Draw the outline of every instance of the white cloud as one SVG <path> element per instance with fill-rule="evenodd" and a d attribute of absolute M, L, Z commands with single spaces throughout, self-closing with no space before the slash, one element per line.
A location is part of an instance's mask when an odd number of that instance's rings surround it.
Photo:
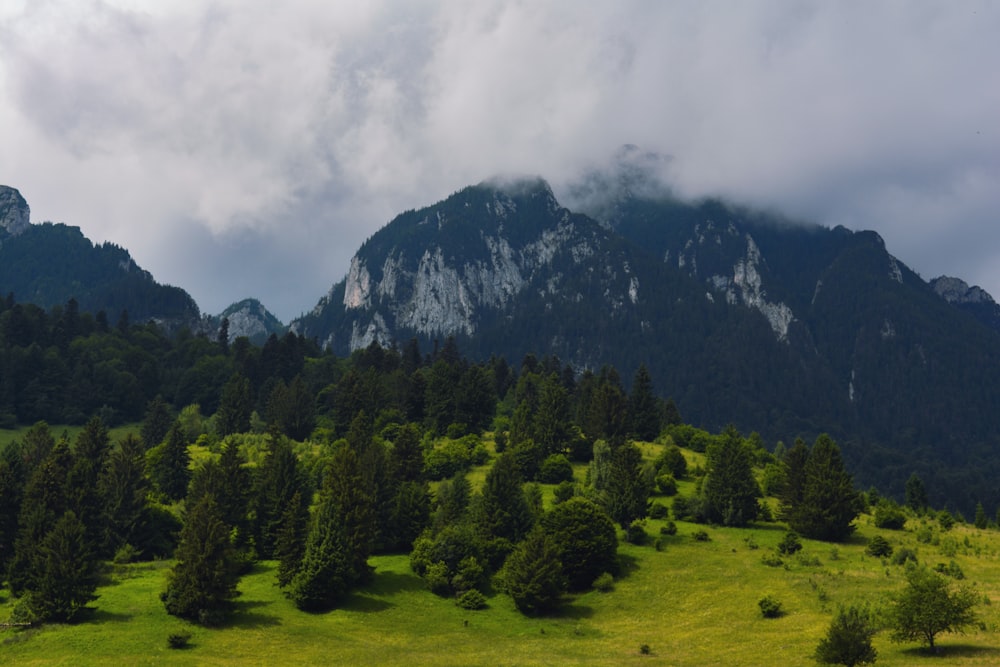
<path fill-rule="evenodd" d="M 22 189 L 37 221 L 48 218 L 79 225 L 91 238 L 124 244 L 157 277 L 188 289 L 212 313 L 242 296 L 258 295 L 285 320 L 307 309 L 343 274 L 356 247 L 398 211 L 427 204 L 496 173 L 537 173 L 549 178 L 558 191 L 585 166 L 602 162 L 625 142 L 671 155 L 669 173 L 675 190 L 692 196 L 716 192 L 820 222 L 879 230 L 894 253 L 927 277 L 947 271 L 1000 294 L 1000 235 L 994 222 L 1000 198 L 1000 45 L 1000 9 L 992 2 L 716 2 L 686 3 L 470 2 L 357 3 L 241 1 L 41 0 L 6 4 L 0 10 L 0 114 L 6 144 L 0 154 L 0 181 Z M 199 244 L 197 272 L 187 264 Z"/>

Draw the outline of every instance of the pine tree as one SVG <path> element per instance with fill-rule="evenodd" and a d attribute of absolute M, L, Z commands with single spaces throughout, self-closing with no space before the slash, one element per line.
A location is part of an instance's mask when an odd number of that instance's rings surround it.
<path fill-rule="evenodd" d="M 342 530 L 347 559 L 348 585 L 369 581 L 372 571 L 367 561 L 373 549 L 376 532 L 373 500 L 367 489 L 356 452 L 350 445 L 344 445 L 334 452 L 324 480 L 324 493 L 328 495 L 333 519 Z"/>
<path fill-rule="evenodd" d="M 215 429 L 219 436 L 223 437 L 230 434 L 250 431 L 250 419 L 252 408 L 249 380 L 241 374 L 234 374 L 223 387 L 220 398 L 219 407 L 215 415 Z"/>
<path fill-rule="evenodd" d="M 832 439 L 825 434 L 818 437 L 809 453 L 804 470 L 805 475 L 801 502 L 791 508 L 788 520 L 790 528 L 808 538 L 830 541 L 842 541 L 852 533 L 855 527 L 853 522 L 862 509 L 860 496 L 853 486 L 852 476 L 845 470 L 839 449 Z"/>
<path fill-rule="evenodd" d="M 623 528 L 627 528 L 632 521 L 645 517 L 648 510 L 648 500 L 652 489 L 642 472 L 642 453 L 633 443 L 629 442 L 612 449 L 607 476 L 605 495 L 608 514 Z"/>
<path fill-rule="evenodd" d="M 535 615 L 552 611 L 558 607 L 566 590 L 566 583 L 556 544 L 542 528 L 536 527 L 514 550 L 507 559 L 499 576 L 503 590 L 510 595 L 519 611 L 525 614 Z"/>
<path fill-rule="evenodd" d="M 147 450 L 161 443 L 166 436 L 174 422 L 168 405 L 162 396 L 158 395 L 148 404 L 140 432 L 140 436 L 144 445 Z"/>
<path fill-rule="evenodd" d="M 707 504 L 710 520 L 729 526 L 744 526 L 756 519 L 759 509 L 757 500 L 761 493 L 753 474 L 751 453 L 749 449 L 733 425 L 729 425 L 721 437 L 709 446 L 707 454 L 708 473 L 703 486 L 703 491 Z"/>
<path fill-rule="evenodd" d="M 12 443 L 0 453 L 0 507 L 5 508 L 0 514 L 0 580 L 4 577 L 9 563 L 14 553 L 14 545 L 18 532 L 18 513 L 17 508 L 21 507 L 26 481 L 27 470 L 20 452 L 20 444 Z"/>
<path fill-rule="evenodd" d="M 272 431 L 268 437 L 267 451 L 258 471 L 252 502 L 255 521 L 254 529 L 259 558 L 271 559 L 281 524 L 281 516 L 295 494 L 299 493 L 302 498 L 311 498 L 312 492 L 300 464 L 287 439 L 279 433 Z"/>
<path fill-rule="evenodd" d="M 653 441 L 660 433 L 662 418 L 660 404 L 654 392 L 652 379 L 646 366 L 641 364 L 634 377 L 631 391 L 628 398 L 627 413 L 628 432 L 639 440 L 646 441 Z"/>
<path fill-rule="evenodd" d="M 309 514 L 308 507 L 304 502 L 300 492 L 296 492 L 282 514 L 281 525 L 278 533 L 274 550 L 274 556 L 279 562 L 277 573 L 277 582 L 280 587 L 285 587 L 289 585 L 299 569 L 305 550 L 309 527 Z"/>
<path fill-rule="evenodd" d="M 922 512 L 928 507 L 928 499 L 924 483 L 917 473 L 913 472 L 906 482 L 905 489 L 905 504 L 916 512 Z"/>
<path fill-rule="evenodd" d="M 68 493 L 73 497 L 72 503 L 78 518 L 86 527 L 87 540 L 92 550 L 100 550 L 104 544 L 103 535 L 105 526 L 102 515 L 102 500 L 100 495 L 98 482 L 106 461 L 110 447 L 110 435 L 99 417 L 92 417 L 78 436 L 73 454 L 73 462 L 67 478 Z"/>
<path fill-rule="evenodd" d="M 342 512 L 337 499 L 330 490 L 324 490 L 321 496 L 320 504 L 308 535 L 304 554 L 288 587 L 287 595 L 300 609 L 308 611 L 324 611 L 334 607 L 345 597 L 356 579 L 352 565 L 353 556 L 344 525 L 339 518 Z"/>
<path fill-rule="evenodd" d="M 523 539 L 532 527 L 534 520 L 523 491 L 523 480 L 512 455 L 504 453 L 496 461 L 486 476 L 476 517 L 476 522 L 479 532 L 484 538 L 503 539 L 513 544 Z"/>
<path fill-rule="evenodd" d="M 796 439 L 793 445 L 785 454 L 782 461 L 785 473 L 785 482 L 780 501 L 779 516 L 786 521 L 790 521 L 794 509 L 802 503 L 805 485 L 805 470 L 809 455 L 809 451 L 801 437 Z"/>
<path fill-rule="evenodd" d="M 844 665 L 850 667 L 875 663 L 877 652 L 871 642 L 877 630 L 868 611 L 852 606 L 845 609 L 841 607 L 829 628 L 826 636 L 817 647 L 815 657 L 822 664 Z"/>
<path fill-rule="evenodd" d="M 168 613 L 208 625 L 216 623 L 230 609 L 237 594 L 238 575 L 234 551 L 230 543 L 229 528 L 223 521 L 213 496 L 209 493 L 197 501 L 186 516 L 175 558 L 177 562 L 168 576 L 167 588 L 161 596 Z"/>
<path fill-rule="evenodd" d="M 87 537 L 85 526 L 72 511 L 67 511 L 55 524 L 40 545 L 36 563 L 38 570 L 35 584 L 31 589 L 33 611 L 40 620 L 53 620 L 72 621 L 86 605 L 97 598 L 94 592 L 97 586 L 96 566 L 97 562 Z"/>
<path fill-rule="evenodd" d="M 427 482 L 419 481 L 404 481 L 399 485 L 394 501 L 391 522 L 390 540 L 387 546 L 392 549 L 403 551 L 411 550 L 414 541 L 430 523 L 431 504 L 429 488 Z"/>
<path fill-rule="evenodd" d="M 102 500 L 103 546 L 105 553 L 113 553 L 127 543 L 141 550 L 143 545 L 137 544 L 146 515 L 149 485 L 145 473 L 145 459 L 142 443 L 132 432 L 121 438 L 118 446 L 109 453 L 107 463 L 101 473 L 98 483 L 99 494 Z"/>
<path fill-rule="evenodd" d="M 189 466 L 190 458 L 187 441 L 181 422 L 178 420 L 173 423 L 151 472 L 155 482 L 160 491 L 170 499 L 176 501 L 181 499 L 186 495 L 190 476 Z"/>

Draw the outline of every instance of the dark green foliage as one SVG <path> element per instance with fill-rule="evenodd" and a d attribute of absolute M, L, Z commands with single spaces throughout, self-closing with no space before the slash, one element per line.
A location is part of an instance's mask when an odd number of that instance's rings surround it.
<path fill-rule="evenodd" d="M 540 467 L 536 480 L 539 482 L 549 484 L 556 484 L 566 481 L 572 481 L 573 477 L 573 470 L 572 466 L 567 458 L 564 454 L 552 454 L 543 461 Z"/>
<path fill-rule="evenodd" d="M 934 571 L 953 578 L 957 580 L 961 580 L 965 578 L 964 573 L 959 565 L 952 559 L 948 564 L 942 563 L 935 564 Z"/>
<path fill-rule="evenodd" d="M 0 453 L 0 506 L 6 509 L 0 513 L 0 579 L 4 578 L 9 563 L 14 554 L 14 545 L 18 532 L 18 509 L 21 505 L 27 474 L 27 467 L 21 454 L 21 445 L 15 442 Z"/>
<path fill-rule="evenodd" d="M 787 531 L 777 546 L 778 552 L 783 555 L 793 555 L 802 549 L 802 545 L 800 540 L 798 534 L 793 531 Z"/>
<path fill-rule="evenodd" d="M 237 565 L 234 551 L 229 540 L 229 528 L 223 521 L 213 495 L 204 496 L 188 510 L 181 533 L 179 546 L 175 555 L 176 563 L 168 575 L 167 587 L 161 597 L 169 614 L 207 624 L 213 623 L 230 610 L 237 594 L 236 587 L 238 582 Z"/>
<path fill-rule="evenodd" d="M 391 524 L 386 532 L 386 544 L 388 548 L 403 551 L 409 551 L 412 547 L 414 541 L 430 523 L 431 513 L 431 498 L 428 483 L 419 481 L 405 481 L 399 484 L 392 509 Z"/>
<path fill-rule="evenodd" d="M 652 486 L 641 472 L 642 462 L 641 451 L 631 442 L 620 445 L 611 452 L 610 461 L 607 467 L 607 477 L 605 493 L 607 511 L 611 518 L 623 528 L 627 528 L 632 521 L 646 517 L 648 510 L 648 500 Z M 595 455 L 595 466 L 598 459 Z"/>
<path fill-rule="evenodd" d="M 478 589 L 470 589 L 461 593 L 456 600 L 456 604 L 460 607 L 467 610 L 478 610 L 485 609 L 488 605 L 485 597 Z"/>
<path fill-rule="evenodd" d="M 772 596 L 768 595 L 758 601 L 758 605 L 760 609 L 761 613 L 764 618 L 777 618 L 784 614 L 783 613 L 781 602 Z"/>
<path fill-rule="evenodd" d="M 978 502 L 975 509 L 974 524 L 976 528 L 985 529 L 989 523 L 983 506 L 981 502 Z"/>
<path fill-rule="evenodd" d="M 553 541 L 570 590 L 576 591 L 586 589 L 603 572 L 616 572 L 618 559 L 618 538 L 614 523 L 604 510 L 586 498 L 576 497 L 554 506 L 542 519 L 542 525 Z"/>
<path fill-rule="evenodd" d="M 169 634 L 167 638 L 167 642 L 168 648 L 175 649 L 184 649 L 189 647 L 191 636 L 190 632 L 183 631 Z"/>
<path fill-rule="evenodd" d="M 281 528 L 281 517 L 297 492 L 301 498 L 311 498 L 312 492 L 298 459 L 292 450 L 289 441 L 279 434 L 271 432 L 268 438 L 267 452 L 258 470 L 251 504 L 255 515 L 255 524 L 254 528 L 258 553 L 261 558 L 268 559 L 273 556 L 276 540 Z"/>
<path fill-rule="evenodd" d="M 934 649 L 937 635 L 943 632 L 959 632 L 976 622 L 975 606 L 980 598 L 971 588 L 951 589 L 946 580 L 925 567 L 916 566 L 907 571 L 907 586 L 895 600 L 890 610 L 890 621 L 893 641 L 900 642 L 919 640 L 930 649 Z"/>
<path fill-rule="evenodd" d="M 142 442 L 133 434 L 129 433 L 119 441 L 118 446 L 110 451 L 107 462 L 98 481 L 98 489 L 103 502 L 103 548 L 106 553 L 113 553 L 126 544 L 131 544 L 141 552 L 146 550 L 147 545 L 142 543 L 144 529 L 148 521 L 147 508 L 149 485 L 145 472 L 146 468 Z"/>
<path fill-rule="evenodd" d="M 852 476 L 845 470 L 838 446 L 827 435 L 820 435 L 809 453 L 805 466 L 801 500 L 794 504 L 786 514 L 790 527 L 806 537 L 829 541 L 843 541 L 855 530 L 853 522 L 861 510 L 861 499 L 853 484 Z"/>
<path fill-rule="evenodd" d="M 508 540 L 511 544 L 520 541 L 529 531 L 534 523 L 534 516 L 526 500 L 522 487 L 522 478 L 512 455 L 504 453 L 496 461 L 486 476 L 482 492 L 481 501 L 478 505 L 475 520 L 479 532 L 485 539 L 498 538 Z"/>
<path fill-rule="evenodd" d="M 918 563 L 917 553 L 914 550 L 907 547 L 903 547 L 895 551 L 892 557 L 892 563 L 895 565 L 904 565 L 910 562 L 915 564 Z"/>
<path fill-rule="evenodd" d="M 668 445 L 663 451 L 656 461 L 656 468 L 662 475 L 664 470 L 676 479 L 681 479 L 687 475 L 687 461 L 680 449 L 677 445 Z"/>
<path fill-rule="evenodd" d="M 668 517 L 669 511 L 667 507 L 661 503 L 656 502 L 651 504 L 649 511 L 649 517 L 653 519 L 662 519 Z"/>
<path fill-rule="evenodd" d="M 250 430 L 250 418 L 253 407 L 250 383 L 247 377 L 235 373 L 223 387 L 219 403 L 219 407 L 215 415 L 215 431 L 221 437 L 234 433 L 242 433 Z"/>
<path fill-rule="evenodd" d="M 309 518 L 308 507 L 302 497 L 300 492 L 296 492 L 282 514 L 281 523 L 275 544 L 274 556 L 279 562 L 277 573 L 277 582 L 280 587 L 288 586 L 299 569 L 306 547 L 306 543 L 309 533 Z"/>
<path fill-rule="evenodd" d="M 532 531 L 515 549 L 507 559 L 502 570 L 498 576 L 502 588 L 513 600 L 518 610 L 527 615 L 536 615 L 554 611 L 560 604 L 566 589 L 566 582 L 559 556 L 559 552 L 554 542 L 545 531 L 539 528 Z"/>
<path fill-rule="evenodd" d="M 820 642 L 815 653 L 816 660 L 821 664 L 844 665 L 848 667 L 859 665 L 873 664 L 876 660 L 877 652 L 871 643 L 877 629 L 871 615 L 866 609 L 851 606 L 846 608 L 840 607 L 825 636 Z"/>
<path fill-rule="evenodd" d="M 868 542 L 865 551 L 868 555 L 878 558 L 886 558 L 892 555 L 893 551 L 893 547 L 889 543 L 882 535 L 874 535 Z"/>
<path fill-rule="evenodd" d="M 575 484 L 571 481 L 568 480 L 558 483 L 553 491 L 553 503 L 558 504 L 570 499 L 575 495 Z"/>
<path fill-rule="evenodd" d="M 748 447 L 734 427 L 730 425 L 723 434 L 707 451 L 708 473 L 703 487 L 703 491 L 708 507 L 708 514 L 711 521 L 730 526 L 744 526 L 756 519 L 759 511 L 757 499 L 761 494 L 753 474 L 751 454 Z"/>
<path fill-rule="evenodd" d="M 299 609 L 313 612 L 324 611 L 335 607 L 358 580 L 356 560 L 343 519 L 345 513 L 340 504 L 339 493 L 325 488 L 321 495 L 320 504 L 310 529 L 304 553 L 295 575 L 291 580 L 286 593 Z"/>
<path fill-rule="evenodd" d="M 902 530 L 906 522 L 906 514 L 897 504 L 887 499 L 881 499 L 876 505 L 874 513 L 874 522 L 876 527 L 885 529 L 896 530 Z"/>
<path fill-rule="evenodd" d="M 366 483 L 359 458 L 353 447 L 347 443 L 335 450 L 324 479 L 324 493 L 330 496 L 329 502 L 332 519 L 343 533 L 347 566 L 347 584 L 362 583 L 370 579 L 371 569 L 367 562 L 373 548 L 376 534 L 374 498 Z"/>
<path fill-rule="evenodd" d="M 655 394 L 652 379 L 645 365 L 641 364 L 635 374 L 627 404 L 627 432 L 639 440 L 651 441 L 659 435 L 662 421 L 662 413 L 660 407 L 660 403 Z"/>
<path fill-rule="evenodd" d="M 443 595 L 449 595 L 456 590 L 463 590 L 484 584 L 485 570 L 483 566 L 486 561 L 480 541 L 472 527 L 467 524 L 450 524 L 436 533 L 427 532 L 416 539 L 410 557 L 411 568 L 417 574 L 427 579 L 429 585 Z"/>
<path fill-rule="evenodd" d="M 87 604 L 98 598 L 94 594 L 97 584 L 96 570 L 97 560 L 87 540 L 85 526 L 72 511 L 67 511 L 55 524 L 42 541 L 34 564 L 37 569 L 31 591 L 31 605 L 34 615 L 40 620 L 72 621 Z"/>
<path fill-rule="evenodd" d="M 648 535 L 645 529 L 644 521 L 634 520 L 628 527 L 625 532 L 625 540 L 631 544 L 640 546 L 645 544 L 648 540 Z"/>
<path fill-rule="evenodd" d="M 926 490 L 923 481 L 917 473 L 913 472 L 907 480 L 905 486 L 905 505 L 920 513 L 928 507 L 928 499 Z"/>
<path fill-rule="evenodd" d="M 150 472 L 159 490 L 168 498 L 172 500 L 179 500 L 186 495 L 190 476 L 188 467 L 190 460 L 187 441 L 180 421 L 175 421 L 168 432 L 165 442 L 159 446 L 159 455 L 155 460 Z"/>

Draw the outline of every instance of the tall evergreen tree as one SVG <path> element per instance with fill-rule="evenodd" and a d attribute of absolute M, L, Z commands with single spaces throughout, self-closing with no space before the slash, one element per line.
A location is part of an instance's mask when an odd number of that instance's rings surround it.
<path fill-rule="evenodd" d="M 627 411 L 628 432 L 640 441 L 653 441 L 660 433 L 662 418 L 660 403 L 654 392 L 652 379 L 647 367 L 643 363 L 637 370 L 633 379 L 632 388 L 628 398 Z"/>
<path fill-rule="evenodd" d="M 182 617 L 208 625 L 218 622 L 222 616 L 232 608 L 238 582 L 237 564 L 230 540 L 229 528 L 222 519 L 213 496 L 208 494 L 201 497 L 190 509 L 185 519 L 179 546 L 175 555 L 176 563 L 168 576 L 167 587 L 161 597 L 169 614 Z"/>
<path fill-rule="evenodd" d="M 72 503 L 77 517 L 85 526 L 87 539 L 90 549 L 98 552 L 103 546 L 105 525 L 103 520 L 102 503 L 98 482 L 106 461 L 110 445 L 110 437 L 107 429 L 99 417 L 93 417 L 86 425 L 77 438 L 73 454 L 73 463 L 67 477 L 68 492 L 73 498 Z"/>
<path fill-rule="evenodd" d="M 160 451 L 160 456 L 155 461 L 151 472 L 158 489 L 170 499 L 176 501 L 182 499 L 187 493 L 187 489 L 191 474 L 189 468 L 190 457 L 187 440 L 181 422 L 177 419 L 170 429 Z"/>
<path fill-rule="evenodd" d="M 132 432 L 120 439 L 117 448 L 112 449 L 98 481 L 98 489 L 102 500 L 103 542 L 103 552 L 112 554 L 126 543 L 141 550 L 144 546 L 138 543 L 146 516 L 149 486 L 145 472 L 145 457 L 142 443 Z"/>
<path fill-rule="evenodd" d="M 710 520 L 730 526 L 744 526 L 756 519 L 759 509 L 757 498 L 762 495 L 753 473 L 751 451 L 733 425 L 729 425 L 721 437 L 710 445 L 707 452 L 707 475 L 703 488 Z"/>
<path fill-rule="evenodd" d="M 627 442 L 613 449 L 608 468 L 605 495 L 608 514 L 623 528 L 627 528 L 632 521 L 645 517 L 648 510 L 648 501 L 651 490 L 651 486 L 641 471 L 642 463 L 642 454 L 638 447 L 631 442 Z"/>
<path fill-rule="evenodd" d="M 140 432 L 140 436 L 144 445 L 147 450 L 161 443 L 165 438 L 174 422 L 168 405 L 161 395 L 158 395 L 148 404 Z"/>
<path fill-rule="evenodd" d="M 9 563 L 14 553 L 14 545 L 18 532 L 18 510 L 21 506 L 25 488 L 27 471 L 22 457 L 20 444 L 15 442 L 7 446 L 0 454 L 0 507 L 5 509 L 0 514 L 0 580 L 4 577 Z"/>
<path fill-rule="evenodd" d="M 905 485 L 905 504 L 916 512 L 922 512 L 928 507 L 928 499 L 925 487 L 923 481 L 917 473 L 912 472 Z"/>
<path fill-rule="evenodd" d="M 275 430 L 268 435 L 267 451 L 257 473 L 257 481 L 254 491 L 252 504 L 255 521 L 254 529 L 258 553 L 261 558 L 268 559 L 272 557 L 280 528 L 282 514 L 297 492 L 303 498 L 310 498 L 312 493 L 299 461 L 286 438 Z"/>
<path fill-rule="evenodd" d="M 306 547 L 306 542 L 309 532 L 309 510 L 300 493 L 296 492 L 282 514 L 281 525 L 278 533 L 274 550 L 274 556 L 279 562 L 277 573 L 277 581 L 279 586 L 284 588 L 289 585 L 299 569 Z"/>
<path fill-rule="evenodd" d="M 854 531 L 854 520 L 861 511 L 862 505 L 860 496 L 854 488 L 852 477 L 844 467 L 839 448 L 831 438 L 825 434 L 819 436 L 810 451 L 805 468 L 805 479 L 801 503 L 791 509 L 788 526 L 805 537 L 830 541 L 843 541 Z"/>
<path fill-rule="evenodd" d="M 376 531 L 373 500 L 365 483 L 357 453 L 350 445 L 344 445 L 334 452 L 324 480 L 324 493 L 329 496 L 330 515 L 342 531 L 346 551 L 349 585 L 368 581 L 372 573 L 367 561 L 373 549 Z"/>
<path fill-rule="evenodd" d="M 532 527 L 534 518 L 523 491 L 523 480 L 513 456 L 505 452 L 496 461 L 491 469 L 487 472 L 482 491 L 482 497 L 477 509 L 476 522 L 478 530 L 484 538 L 502 539 L 514 544 L 522 540 Z"/>
<path fill-rule="evenodd" d="M 251 392 L 249 380 L 241 374 L 237 373 L 223 386 L 218 409 L 215 415 L 215 430 L 220 437 L 235 433 L 242 433 L 250 430 L 250 418 L 252 410 Z"/>
<path fill-rule="evenodd" d="M 566 590 L 566 582 L 558 555 L 558 546 L 540 526 L 529 533 L 522 543 L 517 546 L 507 559 L 499 577 L 503 590 L 510 595 L 519 611 L 532 615 L 550 612 L 558 607 Z"/>
<path fill-rule="evenodd" d="M 309 532 L 303 556 L 288 587 L 287 594 L 299 609 L 310 611 L 322 611 L 332 608 L 342 600 L 356 581 L 352 549 L 346 533 L 348 529 L 342 521 L 343 511 L 335 494 L 329 489 L 324 489 L 321 495 L 320 503 Z"/>
<path fill-rule="evenodd" d="M 55 620 L 72 621 L 86 605 L 97 598 L 94 592 L 97 586 L 97 561 L 86 535 L 85 525 L 78 519 L 73 511 L 67 511 L 56 523 L 40 544 L 36 562 L 38 570 L 34 585 L 31 590 L 32 611 L 41 620 Z"/>
<path fill-rule="evenodd" d="M 794 509 L 802 503 L 805 486 L 805 470 L 809 455 L 809 450 L 801 438 L 797 438 L 791 448 L 786 451 L 781 462 L 784 469 L 785 479 L 780 499 L 779 516 L 786 521 L 790 521 Z"/>

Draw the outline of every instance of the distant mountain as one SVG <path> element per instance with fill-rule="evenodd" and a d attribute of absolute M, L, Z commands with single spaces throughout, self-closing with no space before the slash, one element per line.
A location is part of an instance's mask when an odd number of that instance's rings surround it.
<path fill-rule="evenodd" d="M 937 294 L 957 307 L 969 313 L 988 326 L 1000 332 L 1000 304 L 996 303 L 991 295 L 981 288 L 977 286 L 970 287 L 965 281 L 953 277 L 941 276 L 930 281 L 931 286 Z"/>
<path fill-rule="evenodd" d="M 126 250 L 110 243 L 95 245 L 84 236 L 78 227 L 52 223 L 30 224 L 28 206 L 17 190 L 0 185 L 0 295 L 14 294 L 15 300 L 48 308 L 76 300 L 81 310 L 95 313 L 103 310 L 113 322 L 125 311 L 132 322 L 154 320 L 170 328 L 183 325 L 196 326 L 199 319 L 199 310 L 193 299 L 182 289 L 157 283 L 149 273 L 138 266 Z"/>
<path fill-rule="evenodd" d="M 344 354 L 376 341 L 388 347 L 415 337 L 427 347 L 452 335 L 469 356 L 503 355 L 515 362 L 528 353 L 553 354 L 579 371 L 612 363 L 627 380 L 641 363 L 649 368 L 659 393 L 675 398 L 686 420 L 716 430 L 731 421 L 745 431 L 756 430 L 772 441 L 829 432 L 840 440 L 862 483 L 900 494 L 905 479 L 916 470 L 929 485 L 965 508 L 974 496 L 989 507 L 1000 503 L 1000 493 L 988 475 L 1000 473 L 1000 334 L 947 300 L 886 250 L 878 234 L 792 223 L 779 217 L 711 200 L 689 203 L 630 187 L 605 192 L 594 218 L 562 207 L 544 180 L 527 180 L 471 186 L 432 206 L 399 215 L 358 249 L 345 279 L 335 284 L 312 312 L 291 323 L 291 328 Z"/>
<path fill-rule="evenodd" d="M 218 315 L 213 317 L 206 317 L 202 328 L 217 337 L 223 320 L 228 320 L 228 338 L 230 342 L 240 337 L 247 337 L 252 344 L 263 345 L 271 335 L 282 336 L 288 329 L 256 299 L 248 298 L 231 305 Z"/>

